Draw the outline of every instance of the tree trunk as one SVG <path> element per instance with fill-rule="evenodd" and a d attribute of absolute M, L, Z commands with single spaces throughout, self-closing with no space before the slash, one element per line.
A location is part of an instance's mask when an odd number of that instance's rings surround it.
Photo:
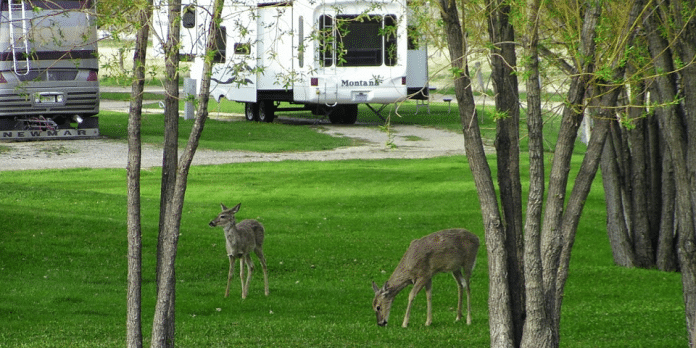
<path fill-rule="evenodd" d="M 615 264 L 625 267 L 635 267 L 636 263 L 632 239 L 629 234 L 627 223 L 628 219 L 625 214 L 623 202 L 623 185 L 624 181 L 619 168 L 617 145 L 620 141 L 620 133 L 618 121 L 612 121 L 610 127 L 611 127 L 610 134 L 605 143 L 601 163 L 602 173 L 605 195 L 607 219 L 607 233 L 611 248 Z"/>
<path fill-rule="evenodd" d="M 175 187 L 178 156 L 179 91 L 179 47 L 181 0 L 170 0 L 168 4 L 168 31 L 167 40 L 163 45 L 165 53 L 165 79 L 164 138 L 162 172 L 160 204 L 160 216 L 157 257 L 157 268 L 158 286 L 162 283 L 160 279 L 164 265 L 167 244 L 166 239 L 173 237 L 167 235 L 175 232 L 167 229 L 165 220 L 170 211 L 170 207 Z M 166 310 L 166 314 L 158 329 L 164 330 L 161 334 L 165 337 L 162 341 L 163 347 L 175 347 L 175 293 L 173 289 L 170 293 L 171 298 L 167 302 L 170 307 Z M 173 278 L 175 270 L 171 269 Z M 174 282 L 171 286 L 175 286 Z"/>
<path fill-rule="evenodd" d="M 141 297 L 142 252 L 140 184 L 141 158 L 141 118 L 145 71 L 147 45 L 150 19 L 152 12 L 152 3 L 148 2 L 145 7 L 140 13 L 141 26 L 137 33 L 136 38 L 134 60 L 134 75 L 130 101 L 128 131 L 128 163 L 127 167 L 128 205 L 128 285 L 127 308 L 127 347 L 132 348 L 142 347 L 142 306 Z"/>
<path fill-rule="evenodd" d="M 543 141 L 543 121 L 541 109 L 541 92 L 539 68 L 538 39 L 538 17 L 540 5 L 540 0 L 533 0 L 528 2 L 527 7 L 528 18 L 526 31 L 528 35 L 525 46 L 525 53 L 528 58 L 525 68 L 528 75 L 526 83 L 527 91 L 527 120 L 529 139 L 530 183 L 525 228 L 524 264 L 526 292 L 526 317 L 523 328 L 523 334 L 520 346 L 526 348 L 544 348 L 553 347 L 553 337 L 545 306 L 542 276 L 540 241 L 541 218 L 545 185 Z"/>
<path fill-rule="evenodd" d="M 481 137 L 466 60 L 466 48 L 463 31 L 460 20 L 456 2 L 452 0 L 440 0 L 440 13 L 444 23 L 453 71 L 457 72 L 454 82 L 458 108 L 462 123 L 466 153 L 476 186 L 481 206 L 489 260 L 489 322 L 491 342 L 491 347 L 513 347 L 513 326 L 510 305 L 510 291 L 507 280 L 507 256 L 505 248 L 505 233 L 498 208 L 497 200 L 490 169 L 487 162 Z"/>
<path fill-rule="evenodd" d="M 676 193 L 676 206 L 675 215 L 677 230 L 677 255 L 682 275 L 682 281 L 686 321 L 691 348 L 696 346 L 696 235 L 694 217 L 696 202 L 696 194 L 693 190 L 694 177 L 689 175 L 690 169 L 687 164 L 689 150 L 693 145 L 689 146 L 688 132 L 695 130 L 687 128 L 694 121 L 687 121 L 685 111 L 680 104 L 674 102 L 678 96 L 676 76 L 673 64 L 673 59 L 670 48 L 662 35 L 663 23 L 659 15 L 668 16 L 669 14 L 661 13 L 659 8 L 653 5 L 646 21 L 646 26 L 650 53 L 653 59 L 657 76 L 655 80 L 662 111 L 659 118 L 660 125 L 672 163 Z M 690 86 L 694 81 L 686 81 Z"/>
<path fill-rule="evenodd" d="M 578 74 L 573 76 L 569 88 L 567 102 L 563 112 L 558 138 L 550 173 L 546 207 L 543 222 L 541 240 L 543 278 L 547 311 L 554 336 L 555 346 L 559 343 L 560 311 L 558 304 L 559 288 L 558 270 L 563 243 L 562 221 L 572 152 L 580 123 L 583 117 L 583 100 L 593 68 L 595 45 L 593 40 L 596 36 L 595 29 L 598 22 L 601 7 L 597 4 L 587 8 L 584 17 L 579 55 L 583 58 L 577 68 Z"/>
<path fill-rule="evenodd" d="M 169 332 L 166 327 L 171 325 L 173 334 L 175 305 L 174 301 L 175 285 L 175 262 L 180 228 L 180 224 L 187 184 L 188 173 L 200 139 L 207 117 L 208 97 L 212 65 L 210 61 L 210 55 L 207 55 L 201 83 L 200 101 L 197 114 L 186 147 L 178 163 L 172 196 L 167 205 L 167 211 L 164 217 L 161 248 L 162 254 L 158 277 L 158 293 L 153 325 L 152 347 L 163 347 L 173 345 L 174 341 L 167 336 Z M 208 32 L 208 42 L 206 48 L 206 53 L 214 50 L 224 0 L 215 0 L 215 8 Z"/>
<path fill-rule="evenodd" d="M 497 117 L 496 127 L 497 127 L 495 144 L 497 156 L 498 176 L 497 176 L 503 214 L 503 227 L 505 231 L 505 246 L 507 251 L 508 277 L 509 289 L 516 289 L 511 292 L 511 306 L 514 335 L 514 346 L 519 346 L 522 336 L 525 314 L 525 295 L 523 262 L 522 207 L 519 161 L 519 103 L 518 82 L 515 70 L 517 64 L 515 49 L 515 32 L 509 18 L 510 6 L 505 0 L 486 0 L 489 36 L 492 45 L 490 58 L 492 71 L 491 76 L 495 92 L 495 101 Z"/>

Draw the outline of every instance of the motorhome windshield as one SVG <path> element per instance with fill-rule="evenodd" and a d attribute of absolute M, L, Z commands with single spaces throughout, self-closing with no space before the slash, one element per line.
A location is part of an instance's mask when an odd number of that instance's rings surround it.
<path fill-rule="evenodd" d="M 358 66 L 379 66 L 383 65 L 394 66 L 397 62 L 396 50 L 397 46 L 397 19 L 395 15 L 377 16 L 366 16 L 344 15 L 335 16 L 321 15 L 319 22 L 319 55 L 322 66 L 327 67 L 335 65 L 343 67 Z"/>

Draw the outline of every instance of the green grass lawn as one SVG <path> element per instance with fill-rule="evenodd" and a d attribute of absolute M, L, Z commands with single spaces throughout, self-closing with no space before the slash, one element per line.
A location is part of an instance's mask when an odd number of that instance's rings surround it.
<path fill-rule="evenodd" d="M 441 274 L 433 279 L 434 324 L 425 328 L 425 294 L 416 298 L 409 329 L 400 328 L 407 299 L 407 290 L 396 298 L 389 327 L 377 327 L 371 305 L 373 294 L 370 281 L 385 282 L 412 239 L 443 228 L 466 227 L 484 239 L 476 191 L 464 156 L 419 160 L 369 160 L 314 162 L 249 163 L 192 167 L 182 219 L 177 264 L 177 344 L 181 347 L 360 347 L 490 346 L 487 316 L 488 271 L 485 243 L 480 249 L 472 281 L 473 324 L 455 323 L 456 287 L 450 275 Z M 0 233 L 0 347 L 123 347 L 125 339 L 126 287 L 126 177 L 122 169 L 72 169 L 64 170 L 1 172 Z M 603 196 L 599 179 L 590 195 L 579 227 L 563 309 L 562 347 L 687 347 L 680 274 L 614 267 L 606 235 Z M 242 202 L 238 218 L 257 218 L 267 227 L 264 249 L 269 265 L 270 297 L 263 296 L 263 280 L 259 267 L 251 284 L 249 298 L 241 301 L 239 279 L 233 279 L 230 298 L 223 298 L 228 265 L 222 231 L 206 224 L 218 214 L 220 201 L 230 206 Z M 142 172 L 144 256 L 143 299 L 144 336 L 149 337 L 155 298 L 154 278 L 160 170 L 154 169 Z"/>
<path fill-rule="evenodd" d="M 353 160 L 349 161 L 249 163 L 192 167 L 182 219 L 177 264 L 177 344 L 181 347 L 261 346 L 266 347 L 414 347 L 489 346 L 487 251 L 483 242 L 472 280 L 473 324 L 455 323 L 456 286 L 450 275 L 439 274 L 433 281 L 434 324 L 425 328 L 425 294 L 417 297 L 408 330 L 398 326 L 405 312 L 407 290 L 396 298 L 388 328 L 377 327 L 372 307 L 371 281 L 385 282 L 411 240 L 437 230 L 465 226 L 484 240 L 479 203 L 465 156 L 418 160 Z M 126 171 L 121 169 L 71 169 L 57 170 L 0 172 L 0 227 L 0 347 L 123 347 L 125 340 L 126 304 Z M 589 196 L 578 231 L 563 307 L 562 347 L 687 347 L 680 274 L 614 267 L 605 229 L 606 216 L 600 177 Z M 273 152 L 320 150 L 353 145 L 355 140 L 319 135 L 310 114 L 290 114 L 310 121 L 297 123 L 275 122 L 271 124 L 207 120 L 200 148 Z M 223 298 L 228 266 L 222 230 L 208 227 L 208 222 L 218 214 L 220 201 L 230 206 L 242 202 L 238 218 L 257 218 L 266 226 L 265 252 L 269 265 L 271 297 L 263 296 L 263 279 L 258 265 L 247 300 L 241 300 L 239 279 L 233 279 L 230 298 Z M 161 170 L 156 168 L 142 171 L 144 337 L 150 336 L 155 299 L 155 262 Z M 408 102 L 396 112 L 390 105 L 391 122 L 460 129 L 458 114 L 443 105 L 432 105 L 429 115 Z M 127 114 L 103 111 L 100 115 L 100 133 L 114 139 L 126 139 Z M 146 143 L 162 143 L 162 114 L 143 115 L 143 138 Z M 358 127 L 379 127 L 383 122 L 361 105 Z M 548 117 L 544 135 L 549 143 L 555 143 L 557 119 Z M 489 140 L 496 127 L 481 107 L 481 126 Z M 192 122 L 181 120 L 180 143 L 186 140 Z M 225 102 L 213 106 L 231 112 L 242 104 Z M 581 156 L 574 157 L 573 168 L 579 167 Z M 523 155 L 523 183 L 528 172 Z M 495 157 L 490 160 L 495 172 Z"/>

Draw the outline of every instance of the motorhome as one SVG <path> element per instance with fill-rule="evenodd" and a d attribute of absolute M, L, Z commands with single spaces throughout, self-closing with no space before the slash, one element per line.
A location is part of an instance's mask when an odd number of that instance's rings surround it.
<path fill-rule="evenodd" d="M 99 135 L 97 117 L 93 117 L 99 112 L 99 93 L 96 25 L 93 0 L 63 0 L 59 1 L 43 0 L 0 0 L 0 139 L 69 138 L 92 137 Z"/>
<path fill-rule="evenodd" d="M 210 96 L 218 100 L 223 97 L 229 100 L 245 103 L 246 120 L 272 122 L 277 111 L 309 110 L 318 115 L 326 115 L 332 123 L 351 124 L 357 122 L 358 104 L 385 105 L 411 98 L 427 98 L 427 52 L 409 32 L 408 19 L 409 11 L 405 0 L 372 0 L 368 1 L 324 0 L 302 0 L 271 2 L 264 0 L 227 0 L 223 9 L 213 61 Z M 211 19 L 213 0 L 184 0 L 182 4 L 181 39 L 181 56 L 192 61 L 190 76 L 199 83 L 202 78 L 208 27 Z M 166 12 L 155 13 L 156 30 L 166 30 Z"/>

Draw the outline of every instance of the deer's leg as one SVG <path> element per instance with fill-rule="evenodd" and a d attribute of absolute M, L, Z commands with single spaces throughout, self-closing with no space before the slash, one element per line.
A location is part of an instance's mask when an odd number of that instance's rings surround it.
<path fill-rule="evenodd" d="M 457 315 L 455 321 L 457 321 L 461 320 L 462 316 L 463 293 L 464 283 L 463 284 L 464 279 L 463 278 L 460 270 L 459 270 L 452 272 L 452 273 L 457 284 L 458 290 L 458 296 Z"/>
<path fill-rule="evenodd" d="M 247 276 L 245 285 L 244 290 L 245 298 L 248 293 L 249 286 L 252 276 L 254 268 L 254 264 L 251 258 L 250 254 L 248 254 L 244 256 L 244 257 L 247 268 Z"/>
<path fill-rule="evenodd" d="M 419 280 L 415 282 L 413 287 L 410 293 L 409 294 L 408 302 L 404 319 L 402 325 L 404 328 L 408 326 L 411 308 L 412 308 L 413 301 L 418 293 L 425 285 L 427 281 L 424 281 L 419 279 Z"/>
<path fill-rule="evenodd" d="M 464 286 L 466 287 L 467 305 L 467 325 L 471 325 L 472 320 L 471 317 L 471 312 L 470 291 L 470 278 L 471 274 L 469 272 L 464 278 Z"/>
<path fill-rule="evenodd" d="M 232 255 L 228 255 L 229 259 L 229 267 L 227 283 L 225 294 L 224 298 L 225 297 L 226 299 L 229 295 L 230 283 L 232 276 L 234 272 L 234 258 Z"/>
<path fill-rule="evenodd" d="M 269 288 L 267 272 L 267 267 L 266 260 L 263 253 L 262 249 L 260 247 L 255 249 L 255 252 L 259 259 L 261 264 L 264 278 L 264 283 L 265 295 L 268 296 L 269 294 Z"/>
<path fill-rule="evenodd" d="M 427 306 L 427 317 L 426 321 L 425 326 L 430 326 L 432 323 L 432 282 L 430 278 L 425 285 L 426 294 Z"/>
<path fill-rule="evenodd" d="M 240 278 L 242 294 L 241 295 L 242 299 L 245 299 L 247 295 L 245 289 L 246 289 L 245 285 L 244 274 L 244 265 L 245 259 L 243 255 L 241 258 L 240 256 Z"/>

